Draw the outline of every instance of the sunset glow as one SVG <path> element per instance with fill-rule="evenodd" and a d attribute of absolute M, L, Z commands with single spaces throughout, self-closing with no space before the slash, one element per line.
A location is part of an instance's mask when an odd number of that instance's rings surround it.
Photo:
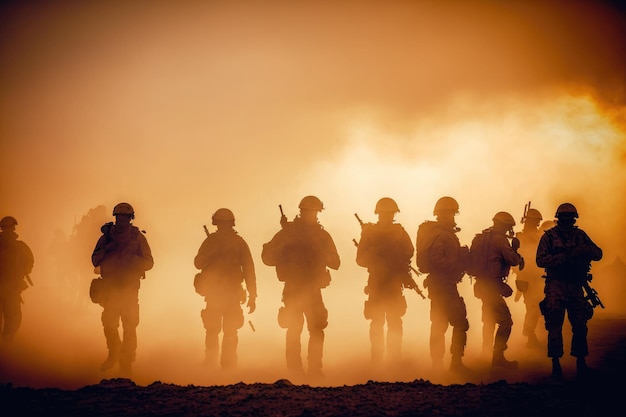
<path fill-rule="evenodd" d="M 98 369 L 107 352 L 100 322 L 101 307 L 88 302 L 71 306 L 57 280 L 49 248 L 57 228 L 69 236 L 82 216 L 97 205 L 106 205 L 107 215 L 119 201 L 131 202 L 136 212 L 135 225 L 145 231 L 156 262 L 140 289 L 141 318 L 135 380 L 144 385 L 153 381 L 204 385 L 238 382 L 273 382 L 284 377 L 284 331 L 276 323 L 282 288 L 273 269 L 260 262 L 261 248 L 279 228 L 279 203 L 291 221 L 303 195 L 317 195 L 325 206 L 318 219 L 336 242 L 342 264 L 323 293 L 329 314 L 323 365 L 330 386 L 366 382 L 369 354 L 368 323 L 362 315 L 367 271 L 356 265 L 353 238 L 359 239 L 360 227 L 353 214 L 375 223 L 374 206 L 379 197 L 392 197 L 401 208 L 396 218 L 414 239 L 419 223 L 433 218 L 433 205 L 440 196 L 451 195 L 460 203 L 460 243 L 469 244 L 473 235 L 490 225 L 494 213 L 507 210 L 518 222 L 528 201 L 550 220 L 560 202 L 569 201 L 579 209 L 579 224 L 604 251 L 604 260 L 594 265 L 594 283 L 608 308 L 596 314 L 623 315 L 626 309 L 610 291 L 625 285 L 595 273 L 626 257 L 626 15 L 602 2 L 395 2 L 199 2 L 156 2 L 113 5 L 106 2 L 2 6 L 0 13 L 0 174 L 3 180 L 0 215 L 17 217 L 17 233 L 35 253 L 34 286 L 23 292 L 23 321 L 16 342 L 22 353 L 12 369 L 15 384 L 74 388 L 116 376 Z M 237 232 L 249 243 L 255 262 L 259 295 L 256 309 L 239 333 L 239 372 L 235 375 L 206 375 L 202 368 L 204 333 L 199 313 L 205 303 L 193 289 L 194 257 L 205 236 L 202 226 L 211 227 L 211 213 L 223 206 L 235 212 Z M 424 377 L 428 365 L 429 302 L 407 290 L 408 311 L 404 319 L 405 374 L 380 377 L 410 380 Z M 470 325 L 466 362 L 470 367 L 480 348 L 480 301 L 474 297 L 468 276 L 458 287 L 467 302 Z M 511 356 L 521 356 L 523 304 L 509 301 L 514 320 Z M 422 289 L 423 277 L 414 277 Z"/>

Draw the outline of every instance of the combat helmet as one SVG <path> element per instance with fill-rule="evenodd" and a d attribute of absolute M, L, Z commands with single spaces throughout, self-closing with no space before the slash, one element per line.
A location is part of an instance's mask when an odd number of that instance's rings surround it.
<path fill-rule="evenodd" d="M 305 196 L 301 201 L 298 207 L 301 209 L 308 210 L 322 211 L 323 209 L 323 203 L 318 197 L 310 195 L 309 196 Z"/>
<path fill-rule="evenodd" d="M 0 228 L 4 229 L 5 228 L 9 226 L 14 226 L 18 224 L 17 220 L 14 217 L 10 216 L 4 216 L 0 221 Z"/>
<path fill-rule="evenodd" d="M 392 213 L 400 212 L 399 208 L 396 202 L 392 199 L 387 197 L 382 197 L 377 203 L 375 209 L 375 214 L 378 214 L 382 212 L 394 212 Z"/>
<path fill-rule="evenodd" d="M 497 221 L 510 226 L 515 226 L 516 223 L 514 219 L 511 214 L 507 212 L 501 211 L 502 212 L 497 212 L 494 216 L 492 220 Z"/>
<path fill-rule="evenodd" d="M 560 215 L 567 214 L 573 215 L 574 218 L 578 218 L 578 213 L 576 208 L 573 204 L 569 203 L 563 203 L 558 206 L 554 217 L 559 218 Z"/>
<path fill-rule="evenodd" d="M 433 212 L 434 215 L 443 210 L 453 210 L 455 214 L 459 212 L 459 205 L 457 201 L 453 198 L 448 196 L 444 196 L 439 199 L 436 203 Z"/>
<path fill-rule="evenodd" d="M 219 222 L 227 222 L 232 221 L 234 224 L 235 218 L 235 217 L 232 211 L 226 208 L 219 208 L 212 216 L 212 224 L 215 225 Z"/>
<path fill-rule="evenodd" d="M 529 208 L 526 213 L 524 217 L 522 222 L 525 222 L 526 219 L 537 219 L 539 222 L 543 220 L 543 218 L 541 214 L 538 210 L 533 208 Z"/>
<path fill-rule="evenodd" d="M 134 210 L 132 206 L 128 203 L 124 202 L 121 202 L 115 206 L 112 213 L 114 216 L 119 215 L 129 215 L 133 220 L 134 218 Z"/>

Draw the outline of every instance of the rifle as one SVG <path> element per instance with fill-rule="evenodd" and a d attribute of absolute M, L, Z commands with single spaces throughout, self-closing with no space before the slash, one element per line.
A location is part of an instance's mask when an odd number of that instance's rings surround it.
<path fill-rule="evenodd" d="M 25 278 L 28 283 L 30 286 L 34 286 L 34 284 L 32 280 L 31 279 L 29 274 L 25 275 Z"/>
<path fill-rule="evenodd" d="M 525 206 L 522 218 L 521 219 L 521 223 L 524 223 L 526 218 L 526 216 L 531 205 L 531 201 L 529 201 Z"/>
<path fill-rule="evenodd" d="M 278 204 L 281 215 L 280 221 L 281 227 L 283 227 L 288 223 L 288 219 L 287 218 L 283 211 L 282 206 L 281 204 Z"/>
<path fill-rule="evenodd" d="M 413 285 L 413 288 L 422 299 L 425 299 L 425 297 L 415 281 L 414 281 L 412 277 L 410 277 L 411 284 Z M 358 215 L 357 213 L 353 213 L 361 226 L 365 225 Z M 422 274 L 411 265 L 409 265 L 410 269 L 417 275 L 421 275 Z M 356 248 L 357 247 L 358 249 L 358 244 L 357 240 L 353 238 L 352 240 Z"/>
<path fill-rule="evenodd" d="M 210 233 L 206 225 L 203 225 L 204 230 L 207 237 L 208 237 Z"/>
<path fill-rule="evenodd" d="M 600 299 L 596 290 L 592 288 L 589 284 L 592 278 L 591 274 L 587 274 L 587 281 L 583 282 L 582 286 L 585 292 L 585 299 L 591 302 L 593 308 L 599 306 L 605 309 L 605 307 Z"/>

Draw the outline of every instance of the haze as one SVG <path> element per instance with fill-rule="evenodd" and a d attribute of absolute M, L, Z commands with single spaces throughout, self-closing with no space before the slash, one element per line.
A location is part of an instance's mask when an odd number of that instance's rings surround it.
<path fill-rule="evenodd" d="M 141 317 L 136 367 L 137 381 L 207 384 L 222 381 L 202 371 L 204 330 L 199 316 L 204 300 L 193 291 L 194 259 L 214 210 L 226 206 L 236 214 L 236 228 L 250 246 L 255 260 L 259 291 L 258 308 L 240 333 L 238 378 L 247 382 L 275 382 L 284 366 L 284 331 L 275 323 L 282 286 L 260 259 L 261 248 L 279 228 L 279 203 L 291 220 L 298 212 L 297 204 L 304 195 L 317 195 L 325 204 L 319 220 L 334 238 L 343 264 L 324 293 L 329 314 L 324 361 L 330 384 L 363 382 L 358 370 L 369 358 L 368 322 L 362 316 L 366 271 L 356 265 L 353 241 L 361 233 L 354 212 L 365 221 L 375 221 L 374 206 L 379 197 L 394 197 L 401 211 L 396 218 L 413 237 L 420 222 L 432 218 L 433 203 L 442 195 L 454 196 L 460 203 L 460 241 L 468 245 L 473 234 L 489 226 L 496 211 L 507 211 L 519 220 L 528 201 L 549 220 L 560 202 L 573 202 L 580 212 L 579 224 L 604 251 L 604 260 L 594 265 L 594 272 L 626 260 L 625 182 L 626 178 L 626 21 L 624 10 L 603 2 L 328 2 L 151 2 L 74 2 L 3 4 L 0 15 L 0 174 L 2 178 L 1 214 L 18 218 L 17 233 L 35 252 L 34 285 L 23 294 L 23 322 L 16 341 L 24 353 L 13 381 L 32 386 L 78 387 L 113 375 L 97 369 L 107 353 L 97 305 L 71 305 L 58 282 L 49 250 L 56 229 L 70 236 L 76 223 L 92 208 L 104 204 L 109 218 L 114 205 L 125 200 L 136 208 L 135 224 L 145 231 L 156 261 L 140 290 Z M 407 291 L 404 355 L 418 371 L 407 379 L 420 378 L 420 367 L 428 367 L 428 302 Z M 597 314 L 625 314 L 619 297 L 625 275 L 613 279 L 595 273 L 594 283 L 608 307 Z M 474 355 L 480 347 L 480 305 L 466 276 L 460 287 L 470 311 L 468 355 Z M 524 304 L 509 302 L 514 314 L 513 341 L 520 338 Z"/>

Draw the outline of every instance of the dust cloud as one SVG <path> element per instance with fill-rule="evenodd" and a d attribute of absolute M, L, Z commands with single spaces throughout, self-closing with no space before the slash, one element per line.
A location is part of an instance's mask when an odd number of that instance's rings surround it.
<path fill-rule="evenodd" d="M 473 234 L 490 225 L 494 212 L 507 211 L 519 220 L 528 201 L 550 220 L 561 201 L 573 202 L 580 212 L 579 224 L 604 251 L 604 259 L 594 265 L 594 283 L 607 308 L 596 314 L 626 315 L 619 293 L 624 295 L 626 147 L 626 18 L 623 10 L 605 2 L 575 2 L 442 4 L 435 2 L 252 2 L 174 5 L 166 2 L 119 4 L 92 2 L 2 5 L 0 45 L 0 134 L 1 216 L 12 215 L 18 219 L 17 232 L 35 253 L 34 285 L 23 294 L 23 323 L 16 340 L 18 358 L 11 366 L 13 382 L 32 386 L 77 387 L 116 375 L 98 371 L 107 353 L 100 323 L 100 307 L 86 299 L 91 270 L 80 279 L 78 300 L 68 296 L 68 287 L 58 281 L 50 248 L 56 233 L 70 237 L 85 213 L 104 205 L 108 218 L 114 205 L 125 200 L 136 208 L 135 225 L 145 231 L 156 262 L 140 289 L 141 318 L 135 375 L 139 382 L 161 381 L 182 384 L 274 381 L 284 377 L 284 332 L 275 322 L 282 288 L 273 269 L 261 264 L 261 248 L 279 228 L 279 203 L 291 220 L 297 213 L 301 197 L 313 194 L 326 206 L 318 218 L 334 239 L 343 263 L 324 294 L 330 316 L 323 363 L 330 384 L 360 383 L 370 379 L 368 325 L 362 314 L 367 272 L 356 265 L 354 243 L 361 233 L 354 212 L 365 221 L 375 221 L 374 205 L 380 197 L 393 197 L 401 209 L 396 218 L 414 238 L 419 223 L 432 217 L 433 204 L 442 195 L 454 196 L 462 206 L 457 219 L 461 242 L 468 245 Z M 236 229 L 249 244 L 255 260 L 259 294 L 257 310 L 240 330 L 239 371 L 234 375 L 209 375 L 202 367 L 204 335 L 200 314 L 204 300 L 193 291 L 194 259 L 213 212 L 223 206 L 236 215 Z M 408 380 L 428 376 L 428 301 L 407 291 L 403 371 L 378 374 L 378 380 Z M 466 275 L 459 288 L 468 305 L 470 325 L 466 364 L 476 364 L 480 343 L 480 304 Z M 509 357 L 522 356 L 523 304 L 509 301 L 515 323 Z M 545 361 L 544 354 L 529 360 Z"/>

